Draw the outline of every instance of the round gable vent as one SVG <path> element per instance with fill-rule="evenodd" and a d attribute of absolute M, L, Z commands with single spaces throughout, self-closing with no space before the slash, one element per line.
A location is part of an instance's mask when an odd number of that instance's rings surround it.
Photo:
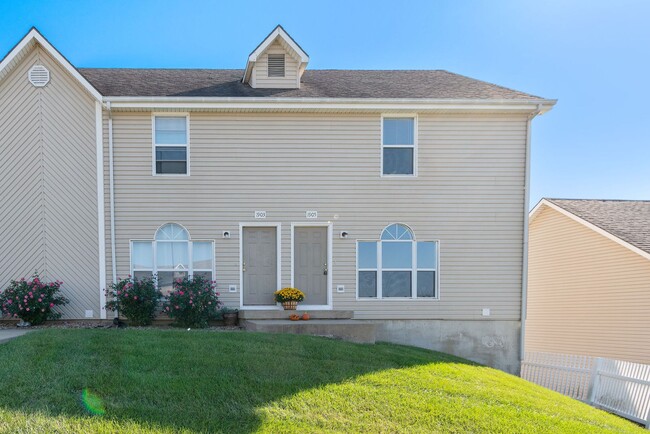
<path fill-rule="evenodd" d="M 31 84 L 37 87 L 42 87 L 48 84 L 50 78 L 50 74 L 48 69 L 42 65 L 35 65 L 29 70 L 28 74 L 29 80 Z"/>

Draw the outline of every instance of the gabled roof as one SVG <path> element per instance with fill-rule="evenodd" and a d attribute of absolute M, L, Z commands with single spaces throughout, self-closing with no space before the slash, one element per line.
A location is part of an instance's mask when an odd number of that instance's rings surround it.
<path fill-rule="evenodd" d="M 650 259 L 650 201 L 628 200 L 613 200 L 555 199 L 543 198 L 530 213 L 531 223 L 545 205 L 579 222 L 612 240 L 649 259 Z"/>
<path fill-rule="evenodd" d="M 216 104 L 223 100 L 232 105 L 246 100 L 256 104 L 267 100 L 279 104 L 283 101 L 292 101 L 294 105 L 305 103 L 320 104 L 324 102 L 345 104 L 395 104 L 409 107 L 413 104 L 444 104 L 446 109 L 480 106 L 508 110 L 512 109 L 533 110 L 540 114 L 549 110 L 557 102 L 442 70 L 313 70 L 304 72 L 300 89 L 255 89 L 242 82 L 243 70 L 210 69 L 173 69 L 75 68 L 36 28 L 32 28 L 0 62 L 0 81 L 38 44 L 55 59 L 97 100 L 121 99 L 123 105 L 132 100 L 142 105 L 141 101 L 179 101 L 172 104 L 187 104 L 202 100 L 206 104 Z M 248 57 L 253 60 L 279 38 L 285 48 L 304 62 L 310 58 L 281 26 L 277 26 Z"/>
<path fill-rule="evenodd" d="M 309 60 L 309 56 L 307 54 L 300 46 L 284 29 L 281 25 L 277 25 L 269 34 L 250 54 L 247 61 L 246 67 L 243 73 L 242 82 L 246 82 L 249 80 L 252 67 L 257 61 L 259 56 L 265 52 L 267 48 L 277 40 L 284 46 L 288 53 L 294 57 L 300 64 L 300 74 L 303 73 Z"/>
<path fill-rule="evenodd" d="M 271 89 L 253 88 L 241 82 L 242 70 L 180 69 L 109 69 L 81 68 L 80 72 L 106 96 L 141 97 L 191 97 L 249 97 L 302 98 L 399 98 L 458 100 L 499 100 L 555 103 L 539 97 L 441 70 L 308 70 L 304 73 L 300 89 Z"/>
<path fill-rule="evenodd" d="M 102 96 L 99 92 L 65 57 L 33 26 L 28 33 L 18 42 L 0 62 L 0 81 L 4 78 L 33 47 L 38 44 L 49 54 L 67 71 L 80 83 L 80 85 L 98 101 L 102 101 Z"/>

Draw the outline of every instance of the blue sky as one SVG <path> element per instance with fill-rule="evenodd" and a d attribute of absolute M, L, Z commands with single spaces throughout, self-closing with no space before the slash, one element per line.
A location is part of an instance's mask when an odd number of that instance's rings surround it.
<path fill-rule="evenodd" d="M 650 118 L 646 104 L 650 99 L 650 2 L 641 0 L 608 2 L 571 0 L 520 1 L 361 1 L 248 1 L 244 2 L 192 1 L 18 1 L 0 0 L 0 52 L 4 55 L 34 24 L 77 67 L 168 67 L 243 68 L 247 54 L 280 22 L 311 56 L 310 68 L 369 69 L 444 69 L 544 97 L 559 99 L 555 109 L 533 122 L 531 205 L 545 197 L 650 199 Z"/>

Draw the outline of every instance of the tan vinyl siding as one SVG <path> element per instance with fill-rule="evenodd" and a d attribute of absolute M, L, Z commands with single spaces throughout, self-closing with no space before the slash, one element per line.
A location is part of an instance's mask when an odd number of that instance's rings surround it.
<path fill-rule="evenodd" d="M 298 88 L 298 84 L 299 62 L 284 49 L 277 41 L 272 44 L 269 47 L 264 53 L 260 55 L 253 72 L 253 79 L 252 87 L 261 88 Z M 268 77 L 268 54 L 285 54 L 285 77 Z"/>
<path fill-rule="evenodd" d="M 63 292 L 71 301 L 63 310 L 66 318 L 83 318 L 86 309 L 93 309 L 95 317 L 100 317 L 98 267 L 95 114 L 95 102 L 70 75 L 40 47 L 36 46 L 0 84 L 0 185 L 0 220 L 2 224 L 0 258 L 0 286 L 5 287 L 11 279 L 29 276 L 37 270 L 47 280 L 59 279 L 64 281 Z M 27 79 L 27 71 L 38 62 L 50 70 L 51 82 L 43 88 L 34 88 Z"/>
<path fill-rule="evenodd" d="M 118 275 L 125 276 L 129 273 L 129 239 L 151 239 L 156 229 L 167 221 L 183 224 L 194 238 L 216 240 L 216 279 L 224 301 L 231 305 L 239 305 L 239 223 L 254 222 L 254 210 L 267 210 L 267 222 L 280 222 L 282 237 L 282 285 L 291 284 L 291 222 L 333 222 L 333 286 L 345 284 L 345 293 L 333 292 L 334 309 L 354 309 L 358 318 L 482 319 L 518 320 L 520 316 L 526 117 L 518 115 L 419 114 L 419 177 L 410 179 L 380 178 L 380 147 L 381 114 L 348 114 L 190 113 L 190 135 L 191 177 L 152 176 L 151 113 L 114 113 L 116 223 Z M 382 229 L 393 221 L 409 224 L 418 240 L 441 240 L 441 300 L 394 301 L 356 300 L 356 240 L 378 239 Z M 318 210 L 318 220 L 305 220 L 305 210 Z M 490 307 L 493 315 L 487 319 L 480 315 L 482 307 Z M 237 284 L 237 294 L 227 293 L 228 284 Z M 350 233 L 348 240 L 337 237 L 342 230 Z M 232 239 L 222 239 L 222 231 L 231 231 Z"/>
<path fill-rule="evenodd" d="M 650 363 L 650 269 L 650 261 L 562 214 L 555 210 L 545 207 L 530 225 L 530 235 L 528 314 L 526 324 L 526 350 L 592 355 L 643 363 Z"/>

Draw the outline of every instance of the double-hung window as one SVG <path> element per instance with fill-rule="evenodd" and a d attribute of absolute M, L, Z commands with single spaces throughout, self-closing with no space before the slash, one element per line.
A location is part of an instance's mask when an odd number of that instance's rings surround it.
<path fill-rule="evenodd" d="M 153 117 L 154 157 L 154 174 L 159 175 L 189 175 L 189 154 L 188 150 L 189 136 L 188 132 L 189 116 L 161 116 L 157 115 Z"/>
<path fill-rule="evenodd" d="M 417 164 L 416 129 L 416 117 L 382 117 L 382 176 L 415 176 Z"/>
<path fill-rule="evenodd" d="M 179 225 L 170 223 L 162 226 L 156 233 L 153 241 L 131 241 L 131 273 L 136 280 L 156 275 L 159 287 L 164 294 L 168 294 L 173 288 L 173 282 L 179 279 L 200 275 L 208 280 L 213 280 L 214 258 L 214 241 L 192 241 L 187 230 Z"/>
<path fill-rule="evenodd" d="M 412 232 L 407 226 L 400 224 L 391 224 L 383 230 L 379 241 L 358 241 L 357 248 L 358 283 L 358 297 L 379 299 L 394 298 L 424 298 L 433 299 L 438 297 L 438 241 L 416 241 Z"/>

